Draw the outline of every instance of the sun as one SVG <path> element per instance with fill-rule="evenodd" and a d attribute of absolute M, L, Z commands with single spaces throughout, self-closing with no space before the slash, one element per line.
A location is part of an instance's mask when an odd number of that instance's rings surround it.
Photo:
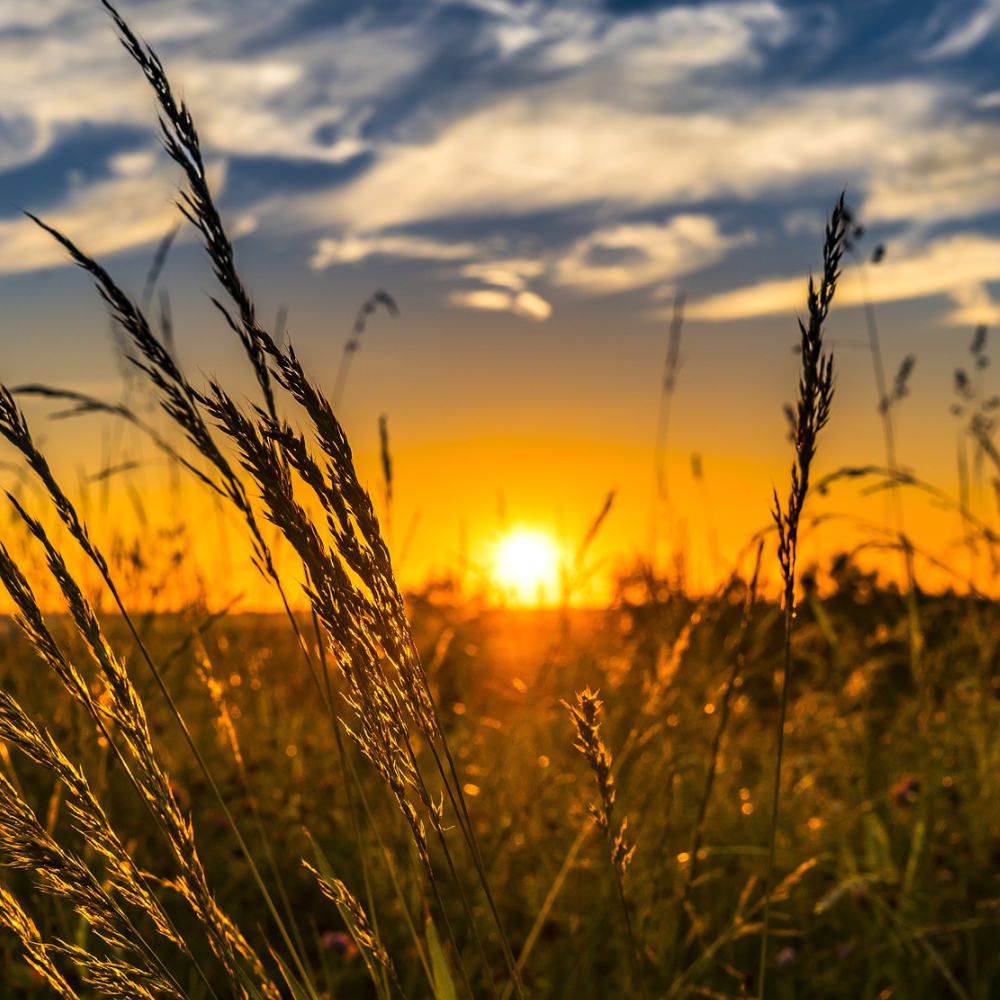
<path fill-rule="evenodd" d="M 516 529 L 500 540 L 495 549 L 493 574 L 496 582 L 509 600 L 520 605 L 540 605 L 554 602 L 559 592 L 560 563 L 558 546 L 550 536 L 542 532 Z"/>

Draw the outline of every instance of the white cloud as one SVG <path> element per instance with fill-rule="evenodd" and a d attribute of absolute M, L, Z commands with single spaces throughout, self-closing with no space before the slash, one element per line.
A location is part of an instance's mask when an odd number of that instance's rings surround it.
<path fill-rule="evenodd" d="M 458 274 L 463 278 L 476 280 L 493 287 L 452 291 L 449 300 L 455 306 L 488 311 L 507 311 L 521 317 L 539 321 L 549 318 L 552 312 L 551 304 L 527 288 L 528 279 L 543 274 L 546 266 L 541 260 L 514 259 L 493 261 L 488 259 L 490 247 L 460 242 L 451 243 L 404 234 L 390 235 L 350 234 L 338 238 L 326 237 L 317 242 L 310 264 L 315 270 L 330 266 L 355 263 L 373 256 L 381 255 L 427 261 L 454 262 L 479 258 L 475 262 L 459 267 Z"/>
<path fill-rule="evenodd" d="M 112 178 L 75 188 L 65 203 L 56 210 L 44 214 L 44 221 L 67 236 L 89 254 L 99 257 L 158 241 L 179 218 L 178 210 L 170 199 L 171 184 L 154 159 L 140 155 L 118 157 L 113 163 L 116 173 Z M 53 238 L 28 219 L 20 217 L 12 220 L 0 221 L 0 273 L 18 273 L 61 264 L 67 260 L 67 253 Z M 221 166 L 213 166 L 212 180 L 217 189 L 222 186 Z"/>
<path fill-rule="evenodd" d="M 494 17 L 483 29 L 483 34 L 492 41 L 505 61 L 521 60 L 548 71 L 572 74 L 575 81 L 582 72 L 599 71 L 606 87 L 610 82 L 623 93 L 637 96 L 634 87 L 664 84 L 696 69 L 724 66 L 728 68 L 758 62 L 761 50 L 786 38 L 790 30 L 790 16 L 771 0 L 740 0 L 702 5 L 678 5 L 666 9 L 612 14 L 593 4 L 567 2 L 545 8 L 538 4 L 475 4 Z"/>
<path fill-rule="evenodd" d="M 880 153 L 881 166 L 871 172 L 866 185 L 866 195 L 862 209 L 867 222 L 893 221 L 928 224 L 943 220 L 966 218 L 1000 208 L 1000 130 L 995 121 L 963 122 L 955 113 L 945 113 L 900 142 L 890 136 L 891 146 Z"/>
<path fill-rule="evenodd" d="M 551 305 L 535 293 L 525 291 L 517 293 L 500 289 L 455 290 L 449 297 L 450 302 L 456 306 L 487 311 L 508 311 L 520 316 L 538 321 L 545 321 L 552 313 Z"/>
<path fill-rule="evenodd" d="M 745 2 L 741 3 L 717 3 L 701 6 L 678 6 L 656 11 L 651 15 L 617 19 L 601 39 L 601 52 L 613 51 L 619 58 L 630 84 L 659 84 L 685 75 L 696 69 L 721 66 L 731 70 L 737 65 L 759 63 L 763 49 L 778 44 L 788 38 L 791 31 L 790 15 L 774 2 Z"/>
<path fill-rule="evenodd" d="M 530 291 L 524 291 L 515 295 L 513 301 L 513 310 L 515 314 L 523 316 L 539 321 L 543 321 L 551 315 L 552 309 L 551 305 L 539 295 Z"/>
<path fill-rule="evenodd" d="M 541 279 L 588 294 L 612 293 L 672 281 L 683 274 L 690 274 L 720 260 L 734 246 L 744 242 L 750 237 L 722 235 L 715 220 L 705 215 L 678 214 L 662 224 L 638 223 L 601 228 L 562 249 L 551 250 L 536 258 L 503 257 L 495 243 L 449 243 L 408 235 L 352 234 L 318 241 L 310 264 L 315 268 L 354 263 L 378 254 L 419 260 L 448 262 L 470 260 L 456 270 L 461 278 L 474 280 L 490 287 L 456 292 L 451 301 L 471 308 L 508 310 L 535 318 L 548 318 L 552 306 L 528 288 L 532 280 Z"/>
<path fill-rule="evenodd" d="M 1000 129 L 949 118 L 941 89 L 918 81 L 858 87 L 817 89 L 750 98 L 724 94 L 712 110 L 663 111 L 626 109 L 607 101 L 573 99 L 542 89 L 483 107 L 452 123 L 426 144 L 385 147 L 376 166 L 316 208 L 336 221 L 373 229 L 445 217 L 532 212 L 605 201 L 609 208 L 634 208 L 728 196 L 749 198 L 802 185 L 838 187 L 847 181 L 873 190 L 871 209 L 881 218 L 892 218 L 899 207 L 889 197 L 891 187 L 909 181 L 914 190 L 926 183 L 929 195 L 914 206 L 936 211 L 981 211 L 984 203 L 1000 204 L 1000 172 L 991 176 L 990 163 L 1000 162 Z M 965 162 L 966 176 L 955 173 L 971 151 L 981 155 Z"/>
<path fill-rule="evenodd" d="M 506 260 L 490 260 L 485 262 L 469 264 L 460 269 L 462 277 L 476 279 L 485 284 L 509 289 L 516 292 L 524 290 L 529 279 L 542 275 L 546 269 L 546 265 L 541 259 L 510 259 Z"/>
<path fill-rule="evenodd" d="M 74 7 L 79 7 L 71 0 L 48 0 L 44 3 L 39 3 L 35 0 L 8 0 L 4 7 L 3 18 L 0 22 L 0 32 L 16 32 L 26 30 L 49 29 L 73 11 Z"/>
<path fill-rule="evenodd" d="M 675 216 L 663 225 L 648 223 L 622 225 L 598 230 L 577 242 L 554 266 L 552 277 L 557 284 L 569 285 L 597 294 L 615 292 L 673 280 L 681 275 L 693 273 L 722 259 L 731 247 L 745 241 L 747 237 L 727 237 L 721 233 L 715 220 L 707 216 L 683 214 Z"/>
<path fill-rule="evenodd" d="M 155 151 L 150 149 L 125 152 L 113 156 L 108 163 L 112 173 L 124 177 L 131 177 L 152 174 L 161 162 Z"/>
<path fill-rule="evenodd" d="M 133 28 L 156 47 L 174 84 L 193 109 L 206 148 L 217 154 L 260 155 L 339 162 L 369 147 L 359 136 L 374 99 L 387 93 L 423 65 L 431 53 L 420 43 L 421 24 L 377 29 L 358 19 L 322 34 L 306 33 L 245 56 L 241 46 L 252 32 L 265 37 L 269 23 L 276 27 L 304 0 L 290 0 L 278 6 L 253 0 L 219 0 L 209 17 L 194 0 L 159 0 L 146 4 L 130 18 Z M 8 138 L 0 126 L 0 169 L 31 162 L 46 153 L 59 138 L 80 125 L 139 125 L 155 131 L 153 102 L 146 82 L 117 41 L 108 17 L 97 6 L 60 0 L 7 0 L 0 15 L 0 120 L 13 134 Z M 333 144 L 316 137 L 319 129 L 337 131 Z"/>
<path fill-rule="evenodd" d="M 539 278 L 576 289 L 610 292 L 667 281 L 719 261 L 741 238 L 722 236 L 711 219 L 683 206 L 714 198 L 780 197 L 789 227 L 799 230 L 805 221 L 793 211 L 796 191 L 835 193 L 846 182 L 865 222 L 928 222 L 970 217 L 1000 207 L 1000 128 L 985 115 L 996 95 L 977 96 L 939 79 L 763 90 L 740 81 L 740 70 L 760 64 L 771 47 L 793 38 L 798 16 L 771 0 L 687 4 L 618 17 L 585 0 L 552 5 L 502 0 L 465 0 L 483 14 L 468 48 L 504 65 L 502 90 L 463 88 L 408 115 L 403 106 L 391 141 L 365 126 L 377 110 L 428 69 L 436 51 L 430 14 L 391 24 L 364 11 L 335 28 L 287 35 L 282 26 L 306 0 L 212 0 L 148 0 L 135 13 L 135 27 L 158 46 L 174 81 L 191 105 L 212 155 L 273 156 L 335 163 L 369 150 L 375 165 L 338 190 L 263 200 L 246 208 L 261 226 L 306 233 L 327 227 L 341 233 L 316 242 L 311 263 L 316 268 L 382 255 L 464 264 L 460 276 L 520 296 Z M 153 103 L 141 76 L 118 45 L 104 13 L 74 0 L 7 0 L 0 18 L 0 170 L 34 161 L 80 124 L 153 126 Z M 392 231 L 418 223 L 480 215 L 520 215 L 600 206 L 599 228 L 570 246 L 525 263 L 520 248 L 402 235 Z M 940 51 L 971 46 L 1000 15 L 1000 0 L 992 0 L 937 44 Z M 142 150 L 133 174 L 127 158 L 112 164 L 113 177 L 95 190 L 110 205 L 117 185 L 126 205 L 146 167 Z M 677 213 L 665 226 L 620 221 L 638 210 L 665 211 Z M 111 240 L 147 239 L 146 228 L 132 220 Z M 71 216 L 83 210 L 76 190 L 60 209 Z M 148 192 L 162 204 L 172 191 Z"/>
<path fill-rule="evenodd" d="M 550 304 L 540 296 L 530 291 L 525 291 L 517 294 L 514 298 L 513 310 L 516 314 L 540 321 L 547 319 L 551 315 L 552 309 Z"/>
<path fill-rule="evenodd" d="M 969 326 L 984 325 L 994 325 L 1000 322 L 1000 305 L 992 299 L 985 284 L 972 284 L 954 287 L 949 293 L 956 306 L 948 318 L 953 325 Z"/>
<path fill-rule="evenodd" d="M 1000 3 L 995 0 L 986 0 L 971 16 L 951 30 L 948 34 L 925 53 L 928 58 L 935 59 L 959 56 L 970 51 L 998 29 L 1000 25 Z"/>
<path fill-rule="evenodd" d="M 120 125 L 151 124 L 151 104 L 147 87 L 116 40 L 108 18 L 95 6 L 61 3 L 27 3 L 16 0 L 9 11 L 6 4 L 0 22 L 0 120 L 18 123 L 20 134 L 31 138 L 12 152 L 0 135 L 0 168 L 31 162 L 46 153 L 58 138 L 82 124 Z M 39 16 L 44 9 L 51 17 Z"/>
<path fill-rule="evenodd" d="M 956 307 L 949 316 L 949 322 L 960 325 L 1000 322 L 1000 305 L 992 300 L 986 285 L 1000 277 L 1000 240 L 967 233 L 940 238 L 919 249 L 890 244 L 885 261 L 869 270 L 869 291 L 873 302 L 890 302 L 941 295 L 951 298 Z M 689 318 L 711 321 L 735 320 L 779 313 L 803 313 L 806 305 L 806 280 L 803 276 L 762 281 L 744 288 L 715 295 L 687 307 Z M 864 290 L 856 269 L 847 261 L 836 293 L 835 306 L 858 305 L 864 302 Z"/>
<path fill-rule="evenodd" d="M 815 210 L 803 209 L 801 210 L 794 210 L 784 215 L 783 220 L 783 230 L 789 235 L 823 235 L 825 223 L 822 212 Z"/>
<path fill-rule="evenodd" d="M 389 235 L 349 234 L 341 237 L 324 237 L 317 242 L 309 265 L 315 269 L 321 269 L 336 264 L 351 264 L 378 255 L 425 260 L 456 261 L 476 256 L 479 251 L 475 245 L 470 243 L 447 243 L 426 238 L 406 235 Z"/>
<path fill-rule="evenodd" d="M 510 292 L 497 289 L 479 289 L 475 290 L 461 290 L 452 292 L 449 298 L 453 305 L 487 311 L 504 311 L 510 309 L 513 301 L 513 296 Z"/>

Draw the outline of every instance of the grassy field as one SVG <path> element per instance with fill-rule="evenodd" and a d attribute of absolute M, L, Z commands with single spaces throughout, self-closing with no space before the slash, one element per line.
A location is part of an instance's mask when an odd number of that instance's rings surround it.
<path fill-rule="evenodd" d="M 38 513 L 11 497 L 13 516 L 0 545 L 0 579 L 17 613 L 0 636 L 0 997 L 294 1000 L 345 998 L 680 997 L 983 998 L 1000 992 L 1000 726 L 1000 608 L 975 594 L 921 594 L 898 506 L 895 539 L 909 586 L 887 587 L 846 556 L 820 568 L 796 565 L 813 460 L 835 400 L 823 329 L 856 227 L 841 198 L 825 231 L 822 271 L 805 286 L 798 402 L 789 412 L 795 454 L 787 493 L 775 497 L 774 526 L 750 564 L 710 595 L 691 595 L 663 572 L 637 566 L 605 610 L 492 608 L 442 586 L 402 596 L 377 517 L 333 408 L 288 345 L 264 329 L 234 263 L 232 245 L 209 188 L 197 130 L 154 55 L 109 7 L 122 40 L 157 95 L 167 152 L 185 174 L 182 208 L 204 243 L 220 287 L 220 318 L 242 344 L 260 390 L 257 406 L 237 404 L 221 381 L 192 385 L 141 309 L 69 235 L 45 227 L 98 287 L 130 355 L 174 428 L 157 442 L 180 472 L 236 514 L 260 573 L 286 614 L 228 614 L 206 601 L 155 614 L 142 599 L 169 568 L 120 548 L 106 554 L 47 460 L 11 392 L 0 390 L 0 431 L 45 499 Z M 885 385 L 875 330 L 870 330 L 886 439 L 886 477 L 900 488 L 890 411 L 907 378 Z M 757 591 L 762 559 L 780 568 L 781 599 Z M 271 540 L 275 531 L 299 562 L 294 578 L 280 571 Z M 104 406 L 113 417 L 142 425 L 133 410 Z"/>
<path fill-rule="evenodd" d="M 659 593 L 597 613 L 489 611 L 417 600 L 412 611 L 415 632 L 462 779 L 494 892 L 530 995 L 556 997 L 639 995 L 607 844 L 587 811 L 598 789 L 578 751 L 562 699 L 588 685 L 599 689 L 606 709 L 602 735 L 615 760 L 618 810 L 636 850 L 623 885 L 648 995 L 740 995 L 757 977 L 782 639 L 780 608 L 762 601 L 753 608 L 693 871 L 690 854 L 739 632 L 745 586 L 738 582 L 705 604 Z M 770 996 L 993 996 L 1000 977 L 995 941 L 1000 897 L 1000 783 L 996 757 L 1000 710 L 1000 616 L 994 604 L 956 597 L 926 598 L 920 607 L 925 639 L 918 679 L 911 672 L 905 601 L 847 563 L 836 570 L 834 589 L 802 603 L 794 645 L 772 927 Z M 256 858 L 271 850 L 320 990 L 331 996 L 362 996 L 375 992 L 334 904 L 322 899 L 300 859 L 311 856 L 308 830 L 357 898 L 368 900 L 359 861 L 365 860 L 379 929 L 407 996 L 432 996 L 403 907 L 420 932 L 433 906 L 406 826 L 377 776 L 346 746 L 372 814 L 365 818 L 344 776 L 331 726 L 316 710 L 312 682 L 283 618 L 242 615 L 197 632 L 192 614 L 148 620 L 142 633 Z M 222 908 L 255 940 L 278 940 L 235 837 L 151 681 L 136 681 L 178 804 L 190 811 L 205 870 Z M 43 674 L 23 641 L 13 631 L 4 638 L 5 687 L 33 716 L 46 718 L 69 754 L 85 768 L 129 850 L 157 880 L 172 877 L 170 861 L 107 747 L 82 738 L 79 713 Z M 65 793 L 49 774 L 14 755 L 12 771 L 31 806 L 60 842 L 73 842 Z M 467 967 L 477 996 L 487 992 L 481 963 L 444 857 L 432 849 L 432 862 L 459 945 L 447 961 Z M 32 891 L 30 876 L 8 882 L 34 904 L 43 934 L 88 946 L 87 924 L 66 905 Z M 470 863 L 457 869 L 499 983 L 504 980 L 503 961 Z M 4 949 L 4 980 L 30 996 L 43 993 L 11 938 Z M 115 648 L 132 646 L 120 622 L 111 621 Z M 74 649 L 71 622 L 59 620 L 53 630 Z M 191 934 L 198 926 L 181 912 L 177 924 Z M 92 850 L 80 854 L 100 871 Z"/>

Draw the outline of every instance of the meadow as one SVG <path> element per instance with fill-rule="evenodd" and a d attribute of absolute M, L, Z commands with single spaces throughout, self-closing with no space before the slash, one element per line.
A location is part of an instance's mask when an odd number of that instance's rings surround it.
<path fill-rule="evenodd" d="M 236 401 L 221 379 L 189 380 L 166 334 L 85 249 L 87 235 L 49 231 L 102 295 L 128 354 L 173 429 L 155 440 L 185 478 L 223 503 L 242 525 L 250 558 L 284 612 L 247 614 L 215 606 L 207 594 L 167 612 L 148 599 L 165 575 L 184 573 L 183 555 L 157 545 L 105 544 L 48 461 L 14 394 L 0 390 L 0 430 L 43 502 L 10 495 L 11 515 L 0 538 L 0 578 L 15 609 L 0 639 L 0 996 L 290 1000 L 348 998 L 683 997 L 983 998 L 1000 991 L 1000 608 L 975 590 L 921 593 L 900 513 L 888 545 L 904 566 L 903 585 L 887 583 L 849 553 L 822 567 L 798 565 L 798 544 L 826 423 L 837 416 L 833 366 L 823 332 L 856 227 L 842 197 L 831 209 L 820 272 L 803 280 L 798 397 L 790 412 L 791 481 L 774 497 L 773 529 L 748 542 L 745 558 L 713 593 L 688 593 L 675 571 L 644 563 L 620 578 L 607 608 L 498 608 L 446 584 L 401 594 L 373 501 L 360 483 L 338 414 L 287 343 L 260 322 L 208 183 L 197 127 L 154 54 L 106 3 L 122 41 L 157 97 L 166 152 L 185 175 L 180 207 L 209 252 L 221 329 L 241 342 L 260 391 L 254 406 Z M 895 465 L 891 407 L 906 391 L 906 373 L 887 386 L 873 331 L 890 497 L 920 485 Z M 971 546 L 992 552 L 998 539 L 958 498 Z M 133 410 L 105 403 L 107 418 L 147 427 Z M 299 563 L 293 575 L 273 555 L 275 533 Z M 972 431 L 990 459 L 987 410 Z M 69 402 L 89 412 L 102 405 L 80 396 Z M 781 578 L 780 594 L 762 585 L 763 576 Z"/>

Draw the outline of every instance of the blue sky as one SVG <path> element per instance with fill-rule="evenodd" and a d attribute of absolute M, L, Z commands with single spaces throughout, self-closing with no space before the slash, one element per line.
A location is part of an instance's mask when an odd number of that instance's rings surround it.
<path fill-rule="evenodd" d="M 294 241 L 303 266 L 323 270 L 377 257 L 415 262 L 443 283 L 450 303 L 471 309 L 504 309 L 537 322 L 548 318 L 559 298 L 629 294 L 634 308 L 658 311 L 679 283 L 696 287 L 691 318 L 719 319 L 786 309 L 798 300 L 759 280 L 798 275 L 785 262 L 813 237 L 830 202 L 843 186 L 875 237 L 891 244 L 877 298 L 898 299 L 929 291 L 950 297 L 954 322 L 994 321 L 998 310 L 986 284 L 998 272 L 997 211 L 1000 200 L 999 4 L 962 2 L 726 3 L 363 3 L 149 0 L 122 8 L 161 55 L 196 113 L 234 225 Z M 5 194 L 0 230 L 0 271 L 24 270 L 52 263 L 59 255 L 16 217 L 25 204 L 70 228 L 87 229 L 98 251 L 128 250 L 154 241 L 170 223 L 162 160 L 151 124 L 150 99 L 113 38 L 98 4 L 71 0 L 10 0 L 1 19 L 0 183 Z M 742 276 L 748 258 L 771 266 L 735 288 L 697 278 L 730 261 Z M 781 237 L 787 256 L 761 261 L 758 248 Z"/>
<path fill-rule="evenodd" d="M 438 445 L 460 424 L 468 436 L 514 433 L 546 421 L 552 437 L 599 437 L 648 448 L 671 301 L 680 288 L 689 296 L 677 449 L 773 458 L 785 446 L 779 403 L 794 393 L 794 314 L 804 303 L 804 275 L 817 260 L 824 217 L 842 189 L 868 229 L 863 252 L 884 242 L 886 259 L 871 271 L 871 294 L 880 312 L 889 369 L 914 351 L 929 413 L 946 413 L 951 373 L 975 324 L 1000 320 L 1000 0 L 656 3 L 642 0 L 347 2 L 248 0 L 130 0 L 120 10 L 156 49 L 193 111 L 239 251 L 271 307 L 293 289 L 292 317 L 306 346 L 330 335 L 325 316 L 341 331 L 370 289 L 384 284 L 401 300 L 405 334 L 376 334 L 366 342 L 348 415 L 373 436 L 377 411 L 398 413 L 403 444 Z M 20 216 L 21 207 L 40 214 L 138 282 L 158 240 L 174 221 L 177 178 L 158 145 L 152 99 L 95 0 L 6 0 L 0 12 L 0 283 L 12 304 L 0 327 L 9 338 L 42 277 L 74 303 L 59 250 Z M 848 350 L 841 376 L 842 419 L 831 449 L 844 459 L 879 458 L 868 360 Z M 838 297 L 844 319 L 834 333 L 849 346 L 864 337 L 859 272 L 847 267 Z M 193 269 L 184 236 L 164 279 L 181 283 Z M 926 452 L 926 427 L 914 411 L 908 442 Z M 950 427 L 938 458 L 953 464 Z"/>

